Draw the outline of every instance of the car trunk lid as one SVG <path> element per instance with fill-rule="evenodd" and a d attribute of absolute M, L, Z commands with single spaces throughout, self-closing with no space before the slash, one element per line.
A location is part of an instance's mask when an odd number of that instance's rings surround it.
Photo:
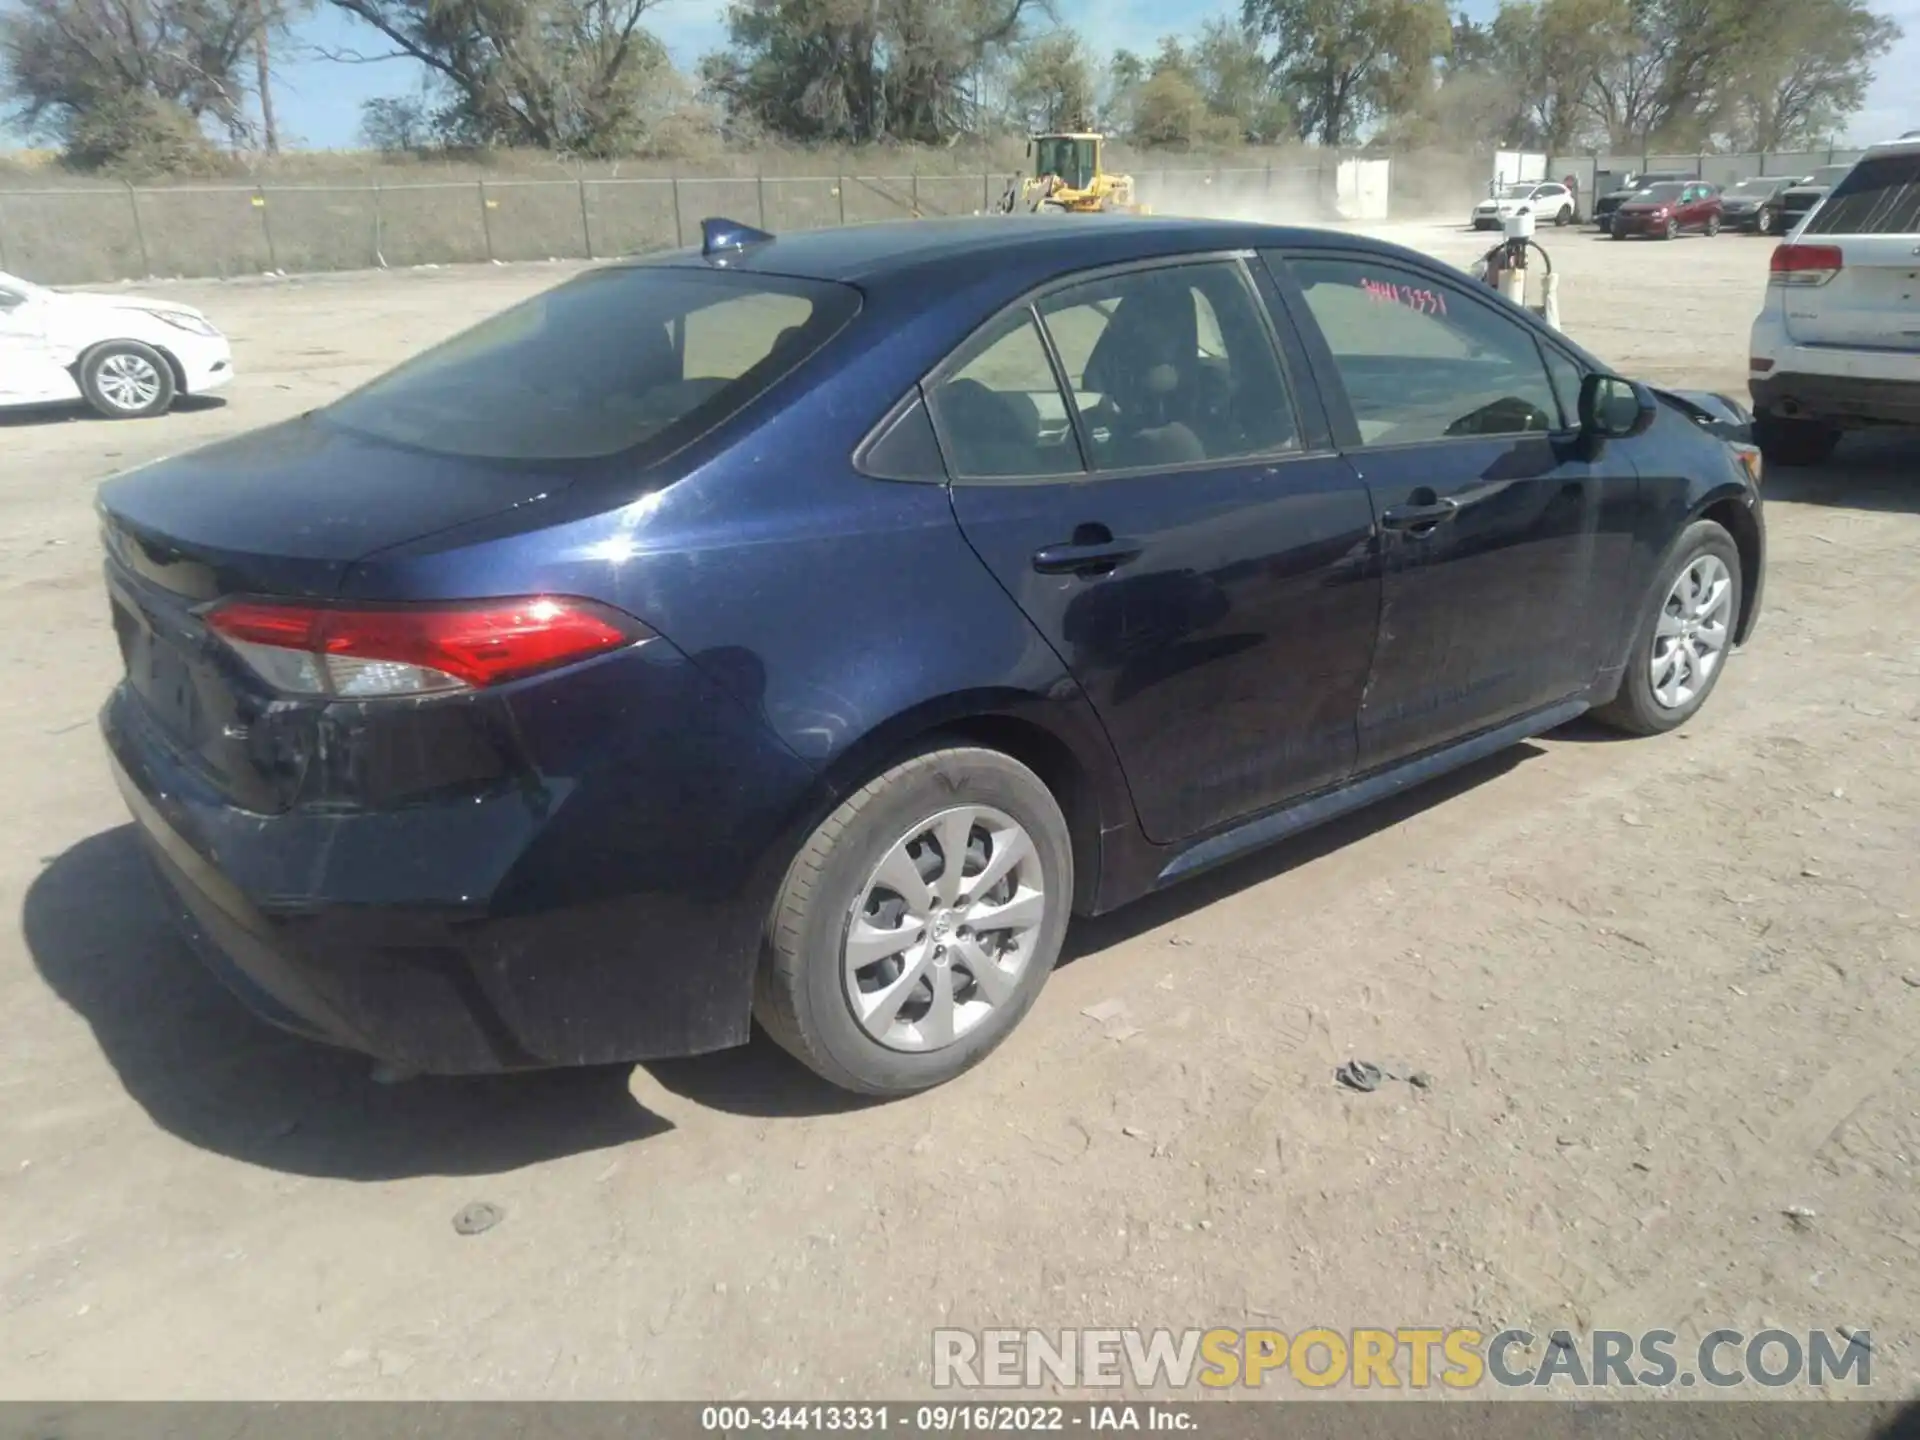
<path fill-rule="evenodd" d="M 1920 351 L 1920 146 L 1910 152 L 1868 156 L 1837 186 L 1795 239 L 1797 247 L 1832 247 L 1840 253 L 1837 271 L 1824 284 L 1806 287 L 1786 286 L 1784 312 L 1788 333 L 1796 343 L 1906 352 Z"/>
<path fill-rule="evenodd" d="M 253 812 L 274 813 L 289 806 L 316 746 L 316 702 L 277 695 L 211 633 L 203 616 L 209 604 L 236 595 L 333 599 L 353 563 L 380 550 L 554 496 L 572 483 L 567 470 L 553 465 L 501 464 L 432 455 L 364 438 L 309 416 L 148 466 L 107 482 L 98 498 L 111 614 L 128 688 L 139 698 L 140 721 L 230 801 Z"/>

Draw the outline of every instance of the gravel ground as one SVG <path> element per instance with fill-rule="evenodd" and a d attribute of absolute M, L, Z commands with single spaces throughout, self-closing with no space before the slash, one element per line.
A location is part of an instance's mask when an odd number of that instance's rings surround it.
<path fill-rule="evenodd" d="M 168 936 L 104 766 L 92 718 L 116 671 L 89 511 L 95 482 L 119 467 L 308 408 L 476 317 L 550 284 L 571 267 L 542 265 L 154 287 L 204 306 L 235 338 L 239 376 L 224 403 L 137 425 L 32 416 L 0 425 L 0 589 L 12 607 L 0 715 L 15 840 L 0 850 L 0 899 L 20 920 L 0 944 L 0 1396 L 230 1398 L 905 1396 L 927 1391 L 935 1325 L 1479 1326 L 1871 1330 L 1877 1394 L 1914 1391 L 1920 1260 L 1920 931 L 1918 444 L 1849 441 L 1829 467 L 1768 477 L 1772 562 L 1763 625 L 1696 724 L 1664 740 L 1618 742 L 1580 724 L 1373 812 L 1073 931 L 1065 963 L 1024 1026 L 989 1064 L 938 1093 L 882 1107 L 852 1107 L 765 1044 L 692 1062 L 477 1082 L 375 1083 L 366 1065 L 256 1024 Z M 1656 381 L 1738 389 L 1769 245 L 1739 236 L 1627 245 L 1551 232 L 1567 329 L 1625 370 Z M 1351 1055 L 1431 1074 L 1431 1089 L 1339 1090 L 1331 1071 Z M 1395 226 L 1392 235 L 1462 263 L 1490 242 L 1444 226 Z M 484 1235 L 457 1235 L 452 1216 L 476 1200 L 505 1211 Z"/>

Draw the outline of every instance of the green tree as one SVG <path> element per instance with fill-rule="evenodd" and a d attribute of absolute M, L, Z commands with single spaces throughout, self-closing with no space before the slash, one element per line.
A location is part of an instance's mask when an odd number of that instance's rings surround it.
<path fill-rule="evenodd" d="M 1009 100 L 1018 124 L 1028 132 L 1084 129 L 1093 123 L 1095 104 L 1093 68 L 1077 32 L 1056 29 L 1019 48 L 1009 85 Z"/>
<path fill-rule="evenodd" d="M 1018 43 L 1027 16 L 1047 14 L 1045 0 L 735 0 L 728 11 L 729 47 L 701 61 L 701 76 L 708 92 L 725 106 L 733 122 L 809 141 L 865 143 L 889 139 L 939 144 L 981 126 L 973 79 L 989 58 Z"/>
<path fill-rule="evenodd" d="M 392 55 L 410 57 L 425 67 L 447 99 L 434 118 L 443 139 L 466 144 L 519 146 L 590 155 L 625 154 L 644 143 L 659 95 L 679 92 L 665 48 L 640 22 L 658 0 L 330 0 L 335 6 L 373 28 L 393 46 Z M 372 58 L 353 53 L 337 57 L 356 60 Z"/>
<path fill-rule="evenodd" d="M 1293 107 L 1302 133 L 1332 147 L 1351 142 L 1361 126 L 1373 116 L 1423 102 L 1431 88 L 1434 63 L 1450 44 L 1451 23 L 1442 0 L 1243 0 L 1243 24 L 1276 47 L 1268 63 Z"/>
<path fill-rule="evenodd" d="M 1203 94 L 1209 112 L 1219 120 L 1232 122 L 1240 138 L 1253 143 L 1271 143 L 1292 131 L 1292 111 L 1278 89 L 1262 51 L 1258 34 L 1244 26 L 1217 18 L 1205 24 L 1192 47 L 1189 58 L 1192 76 Z"/>
<path fill-rule="evenodd" d="M 1593 120 L 1591 100 L 1597 81 L 1634 48 L 1629 0 L 1505 0 L 1489 28 L 1495 70 L 1512 86 L 1518 103 L 1518 130 L 1513 139 L 1555 155 L 1569 153 L 1591 135 Z"/>
<path fill-rule="evenodd" d="M 1728 111 L 1728 135 L 1737 148 L 1764 151 L 1809 148 L 1830 140 L 1862 105 L 1873 76 L 1872 63 L 1885 55 L 1902 35 L 1896 22 L 1874 14 L 1859 0 L 1797 0 L 1791 4 L 1773 4 L 1768 24 L 1754 28 L 1740 57 Z"/>

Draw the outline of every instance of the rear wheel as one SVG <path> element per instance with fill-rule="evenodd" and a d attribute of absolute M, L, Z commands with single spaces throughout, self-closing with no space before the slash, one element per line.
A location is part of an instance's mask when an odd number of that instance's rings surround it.
<path fill-rule="evenodd" d="M 1574 220 L 1574 212 L 1571 204 L 1562 206 L 1555 216 L 1555 223 L 1557 227 L 1563 227 L 1569 225 Z"/>
<path fill-rule="evenodd" d="M 1662 239 L 1670 241 L 1676 239 L 1680 233 L 1680 222 L 1676 219 L 1669 219 L 1666 223 L 1662 232 Z"/>
<path fill-rule="evenodd" d="M 1789 467 L 1813 466 L 1823 463 L 1831 457 L 1840 439 L 1840 431 L 1821 421 L 1785 417 L 1763 412 L 1754 418 L 1754 437 L 1767 464 Z"/>
<path fill-rule="evenodd" d="M 1740 610 L 1743 579 L 1737 547 L 1724 527 L 1703 519 L 1690 525 L 1669 552 L 1632 648 L 1620 690 L 1613 700 L 1593 713 L 1597 721 L 1632 734 L 1651 735 L 1679 728 L 1706 703 L 1731 653 Z"/>
<path fill-rule="evenodd" d="M 86 354 L 81 364 L 79 378 L 84 397 L 99 414 L 114 419 L 142 418 L 161 414 L 170 408 L 176 392 L 171 365 L 157 350 L 134 341 L 115 341 L 97 347 Z"/>
<path fill-rule="evenodd" d="M 931 751 L 890 768 L 847 800 L 815 831 L 791 867 L 770 921 L 766 954 L 756 986 L 755 1016 L 777 1042 L 827 1081 L 857 1093 L 893 1097 L 929 1088 L 957 1076 L 993 1050 L 1022 1019 L 1047 981 L 1065 935 L 1073 888 L 1073 853 L 1064 815 L 1044 783 L 1027 767 L 998 751 L 957 746 Z"/>
<path fill-rule="evenodd" d="M 1762 207 L 1757 213 L 1755 220 L 1755 229 L 1757 234 L 1766 235 L 1773 233 L 1777 223 L 1775 212 L 1767 207 Z"/>
<path fill-rule="evenodd" d="M 1721 230 L 1721 219 L 1719 215 L 1714 215 L 1709 217 L 1705 227 L 1705 234 L 1709 237 L 1716 236 Z"/>

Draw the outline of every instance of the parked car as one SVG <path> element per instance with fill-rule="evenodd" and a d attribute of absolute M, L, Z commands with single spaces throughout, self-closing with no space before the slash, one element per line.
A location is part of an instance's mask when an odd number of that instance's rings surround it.
<path fill-rule="evenodd" d="M 1721 191 L 1722 227 L 1747 233 L 1772 234 L 1780 230 L 1780 196 L 1794 182 L 1790 178 L 1774 176 L 1743 179 Z"/>
<path fill-rule="evenodd" d="M 1756 437 L 1767 459 L 1784 466 L 1818 464 L 1830 456 L 1845 430 L 1920 424 L 1920 137 L 1874 145 L 1772 255 L 1766 299 L 1753 324 L 1748 348 Z"/>
<path fill-rule="evenodd" d="M 1779 226 L 1782 233 L 1790 233 L 1807 216 L 1826 194 L 1846 176 L 1853 167 L 1847 164 L 1820 167 L 1781 192 L 1778 202 L 1780 211 Z"/>
<path fill-rule="evenodd" d="M 1722 221 L 1719 188 L 1703 181 L 1659 183 L 1638 192 L 1616 210 L 1612 219 L 1610 232 L 1614 240 L 1646 235 L 1670 241 L 1690 230 L 1712 236 L 1719 232 Z"/>
<path fill-rule="evenodd" d="M 1568 225 L 1576 219 L 1576 199 L 1563 183 L 1542 181 L 1511 184 L 1500 187 L 1497 193 L 1476 206 L 1470 217 L 1472 229 L 1500 229 L 1511 215 L 1525 211 L 1533 213 L 1540 224 Z"/>
<path fill-rule="evenodd" d="M 1591 712 L 1628 733 L 1668 732 L 1697 714 L 1760 612 L 1765 536 L 1757 473 L 1696 409 L 1624 378 L 1501 296 L 1426 255 L 1351 234 L 1190 218 L 1089 216 L 1068 229 L 1040 218 L 928 220 L 775 237 L 709 220 L 701 248 L 587 271 L 307 415 L 115 478 L 99 495 L 112 614 L 126 671 L 101 716 L 113 769 L 185 927 L 217 973 L 268 1020 L 422 1071 L 463 1072 L 680 1055 L 744 1043 L 751 1017 L 821 1076 L 857 1092 L 897 1095 L 948 1080 L 997 1046 L 1036 1000 L 1074 914 L 1097 914 Z"/>
<path fill-rule="evenodd" d="M 1626 202 L 1639 193 L 1657 184 L 1677 183 L 1684 184 L 1692 182 L 1696 177 L 1678 172 L 1653 171 L 1637 176 L 1630 174 L 1622 185 L 1597 196 L 1590 216 L 1599 230 L 1610 230 L 1613 214 Z"/>
<path fill-rule="evenodd" d="M 146 417 L 166 412 L 179 395 L 200 395 L 228 383 L 233 373 L 228 339 L 197 308 L 132 295 L 58 291 L 0 272 L 0 408 L 84 400 L 99 414 L 114 419 Z"/>

